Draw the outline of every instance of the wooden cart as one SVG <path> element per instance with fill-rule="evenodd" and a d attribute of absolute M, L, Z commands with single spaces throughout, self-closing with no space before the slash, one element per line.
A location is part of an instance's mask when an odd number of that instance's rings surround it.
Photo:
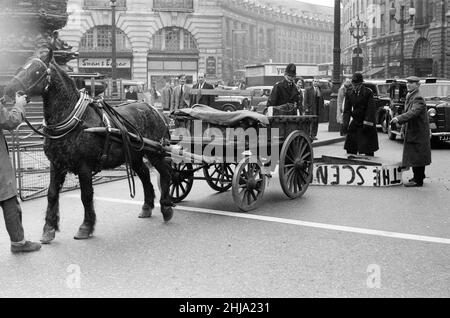
<path fill-rule="evenodd" d="M 278 158 L 278 169 L 281 187 L 285 194 L 291 199 L 299 198 L 306 192 L 313 177 L 313 161 L 314 157 L 310 132 L 312 123 L 318 120 L 316 116 L 276 116 L 267 118 L 269 123 L 266 127 L 252 120 L 242 120 L 231 127 L 206 122 L 202 122 L 201 136 L 195 134 L 194 124 L 196 119 L 181 115 L 174 115 L 175 126 L 189 131 L 191 137 L 184 140 L 175 134 L 171 141 L 172 145 L 185 149 L 187 153 L 193 153 L 195 157 L 186 160 L 186 156 L 178 156 L 172 153 L 172 162 L 173 174 L 170 189 L 170 194 L 174 202 L 178 203 L 184 200 L 192 189 L 194 180 L 205 180 L 212 189 L 219 192 L 224 192 L 231 189 L 234 202 L 241 211 L 246 212 L 257 208 L 261 202 L 267 182 L 267 178 L 271 178 L 274 171 L 268 167 L 275 167 L 270 158 Z M 247 129 L 256 129 L 258 136 L 264 127 L 267 134 L 267 138 L 255 145 L 229 138 L 229 131 L 233 128 L 242 128 L 241 132 L 247 132 Z M 205 147 L 223 147 L 222 155 L 231 147 L 236 150 L 247 150 L 242 153 L 233 152 L 234 156 L 221 157 L 216 154 L 205 156 Z M 212 128 L 223 131 L 223 138 L 208 138 L 208 131 Z M 270 154 L 264 157 L 258 152 L 250 149 L 264 149 L 264 154 Z M 274 149 L 278 152 L 275 156 L 271 153 Z M 201 169 L 204 176 L 198 175 Z"/>

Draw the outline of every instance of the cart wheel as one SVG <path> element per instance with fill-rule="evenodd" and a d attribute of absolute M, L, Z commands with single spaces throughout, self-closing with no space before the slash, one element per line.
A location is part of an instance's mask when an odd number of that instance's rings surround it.
<path fill-rule="evenodd" d="M 246 212 L 257 208 L 264 193 L 266 182 L 266 177 L 261 162 L 257 159 L 253 157 L 246 157 L 238 164 L 233 177 L 232 192 L 234 201 L 241 211 Z"/>
<path fill-rule="evenodd" d="M 203 171 L 206 181 L 211 188 L 216 191 L 221 192 L 225 192 L 229 190 L 232 186 L 233 176 L 233 170 L 230 164 L 222 163 L 218 163 L 220 164 L 215 164 L 203 167 Z"/>
<path fill-rule="evenodd" d="M 191 191 L 194 179 L 193 167 L 191 163 L 181 163 L 177 164 L 172 161 L 171 164 L 172 169 L 172 173 L 170 185 L 169 190 L 169 194 L 172 199 L 173 203 L 179 203 L 185 199 Z"/>
<path fill-rule="evenodd" d="M 313 151 L 310 139 L 303 131 L 293 131 L 284 142 L 283 145 L 280 156 L 279 165 L 279 174 L 281 186 L 284 192 L 289 198 L 293 199 L 301 197 L 306 191 L 312 181 L 313 173 Z"/>

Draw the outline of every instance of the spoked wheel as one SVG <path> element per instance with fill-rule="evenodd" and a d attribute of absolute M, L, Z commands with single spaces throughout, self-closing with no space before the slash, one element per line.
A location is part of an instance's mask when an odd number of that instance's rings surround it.
<path fill-rule="evenodd" d="M 259 160 L 253 157 L 245 157 L 238 165 L 233 176 L 232 193 L 234 201 L 241 211 L 246 212 L 250 211 L 258 207 L 261 202 L 262 196 L 263 196 L 266 184 L 266 178 L 262 164 Z"/>
<path fill-rule="evenodd" d="M 312 181 L 313 169 L 313 151 L 309 137 L 303 131 L 293 131 L 284 142 L 280 155 L 279 166 L 279 174 L 281 186 L 284 192 L 289 198 L 293 199 L 301 197 L 306 191 Z"/>
<path fill-rule="evenodd" d="M 179 203 L 183 201 L 187 197 L 191 190 L 193 185 L 194 179 L 193 167 L 191 163 L 181 163 L 177 164 L 172 161 L 171 165 L 172 169 L 172 173 L 170 185 L 169 190 L 169 194 L 172 199 L 173 203 Z"/>
<path fill-rule="evenodd" d="M 220 192 L 225 192 L 229 190 L 232 186 L 233 176 L 233 169 L 231 165 L 232 164 L 220 163 L 218 164 L 214 164 L 203 168 L 203 172 L 206 180 L 209 186 L 214 190 Z"/>

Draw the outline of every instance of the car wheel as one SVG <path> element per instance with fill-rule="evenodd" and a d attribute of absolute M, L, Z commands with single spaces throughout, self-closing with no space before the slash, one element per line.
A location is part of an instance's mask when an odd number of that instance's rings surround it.
<path fill-rule="evenodd" d="M 226 112 L 232 112 L 236 111 L 236 110 L 235 106 L 230 104 L 227 104 L 223 106 L 222 110 Z"/>

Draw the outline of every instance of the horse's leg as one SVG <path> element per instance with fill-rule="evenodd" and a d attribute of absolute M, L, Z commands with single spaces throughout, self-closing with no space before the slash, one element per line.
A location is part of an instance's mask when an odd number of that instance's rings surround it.
<path fill-rule="evenodd" d="M 47 195 L 47 199 L 48 203 L 46 212 L 45 223 L 43 230 L 43 234 L 40 241 L 44 244 L 49 244 L 55 239 L 55 235 L 56 231 L 59 231 L 59 195 L 62 187 L 64 183 L 67 172 L 63 170 L 56 168 L 54 164 L 50 164 L 50 182 L 48 191 Z"/>
<path fill-rule="evenodd" d="M 94 195 L 92 180 L 92 169 L 88 167 L 84 162 L 79 171 L 78 176 L 80 184 L 81 192 L 81 198 L 85 211 L 84 220 L 77 233 L 73 239 L 82 240 L 89 239 L 93 233 L 95 228 L 96 218 L 93 201 L 93 193 Z"/>
<path fill-rule="evenodd" d="M 154 208 L 154 204 L 155 194 L 153 186 L 150 179 L 150 175 L 149 168 L 145 165 L 141 156 L 132 162 L 132 167 L 136 173 L 140 179 L 142 183 L 144 192 L 144 196 L 145 198 L 141 213 L 139 214 L 139 218 L 150 218 L 152 215 L 152 211 Z"/>
<path fill-rule="evenodd" d="M 171 220 L 173 216 L 173 209 L 174 205 L 171 199 L 169 191 L 171 176 L 171 167 L 168 161 L 163 157 L 153 157 L 149 159 L 160 175 L 160 179 L 161 197 L 160 201 L 161 207 L 161 211 L 163 215 L 165 223 Z"/>

